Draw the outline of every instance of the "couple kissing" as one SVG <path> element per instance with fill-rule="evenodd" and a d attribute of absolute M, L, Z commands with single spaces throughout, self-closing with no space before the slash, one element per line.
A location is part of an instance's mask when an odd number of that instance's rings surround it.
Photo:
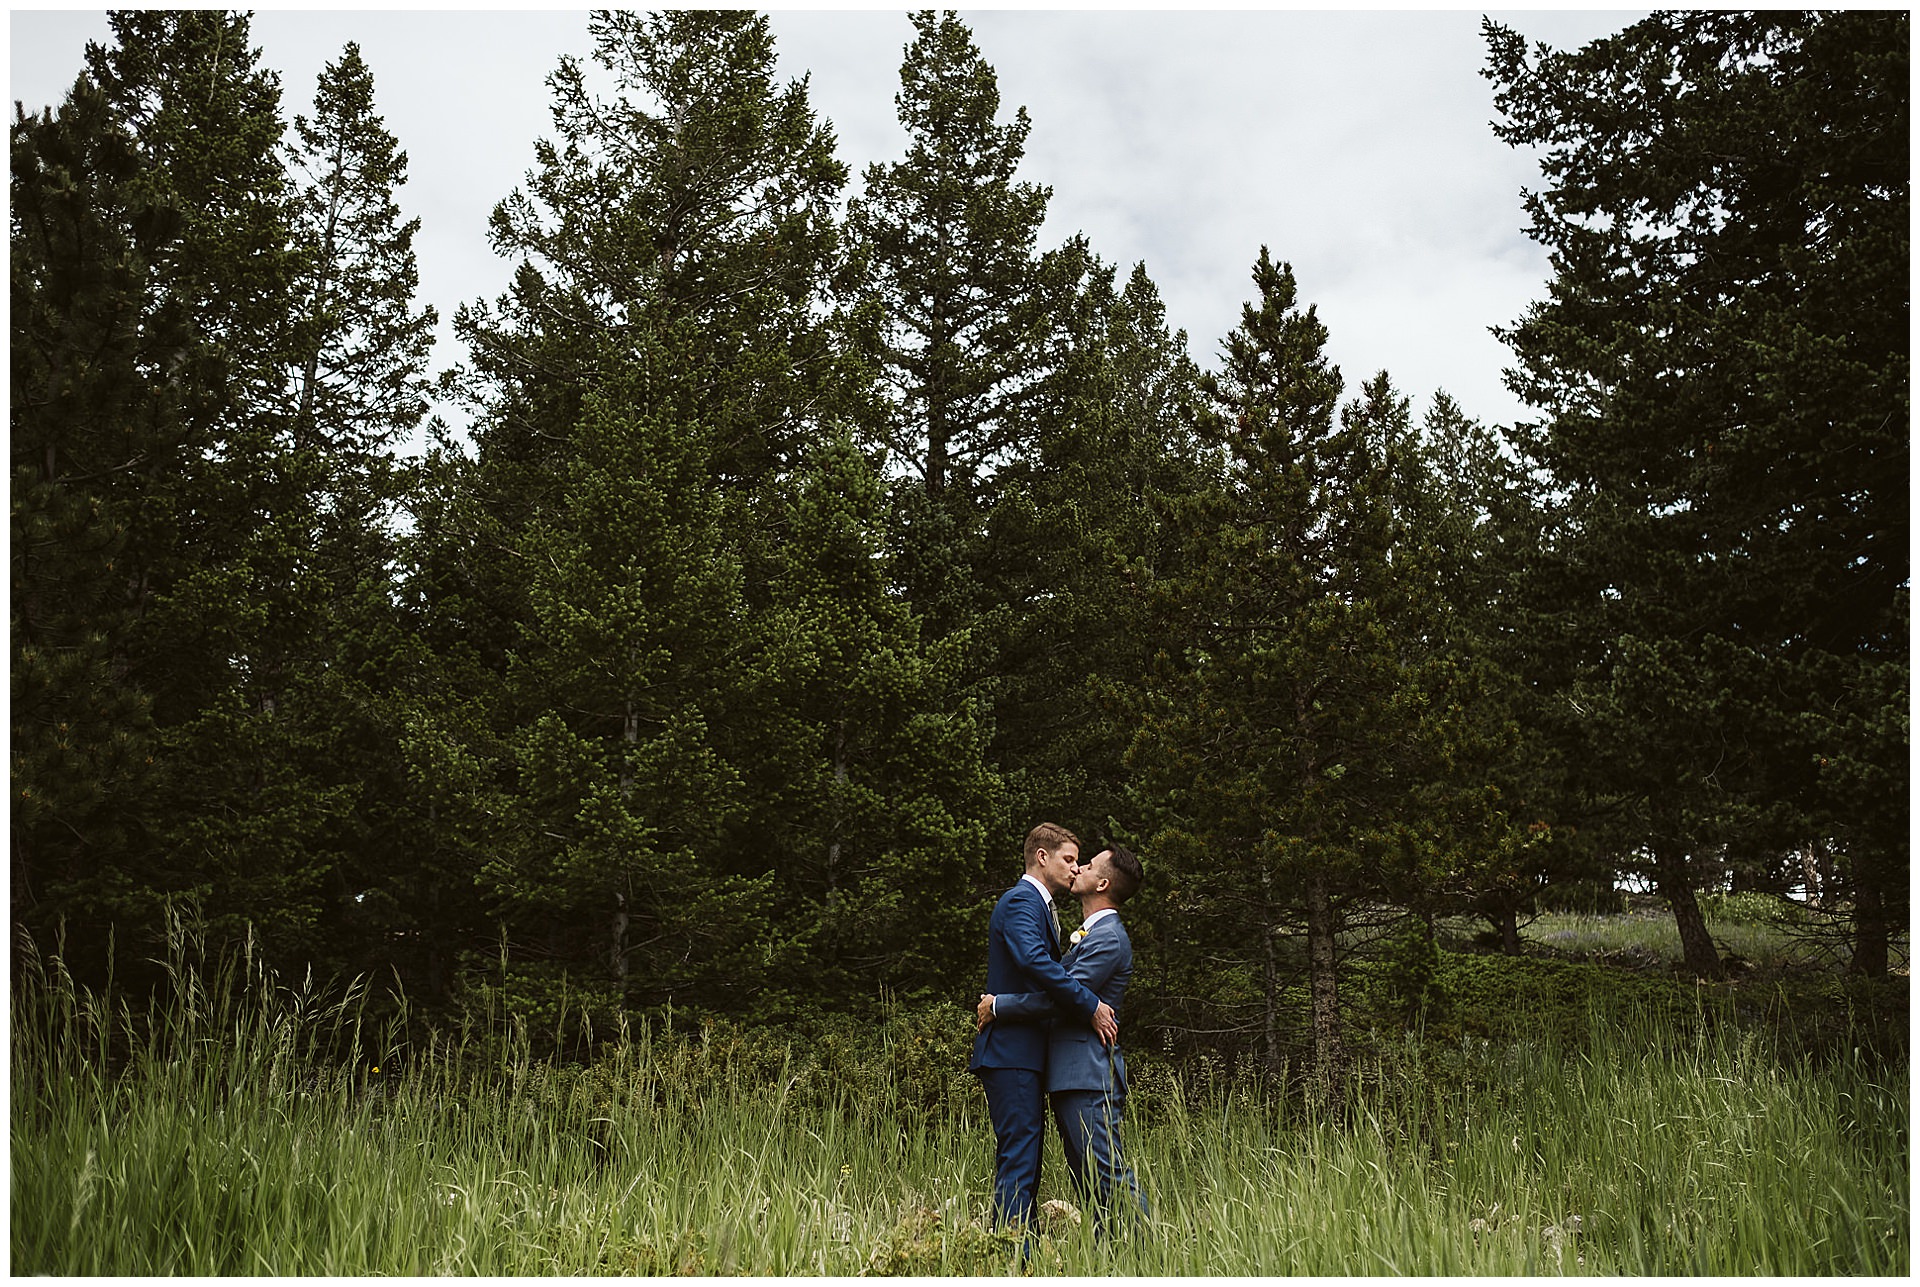
<path fill-rule="evenodd" d="M 1104 1232 L 1118 1194 L 1143 1215 L 1147 1208 L 1133 1173 L 1122 1158 L 1119 1131 L 1126 1099 L 1126 1070 L 1119 1044 L 1118 1014 L 1132 970 L 1132 946 L 1118 911 L 1137 889 L 1144 873 L 1137 857 L 1116 845 L 1084 858 L 1075 834 L 1050 822 L 1032 828 L 1025 841 L 1025 875 L 998 900 L 989 927 L 987 988 L 976 1009 L 977 1031 L 970 1067 L 981 1079 L 996 1140 L 994 1211 L 996 1225 L 1028 1221 L 1035 1213 L 1049 1103 L 1075 1193 L 1094 1213 L 1096 1231 Z M 1070 942 L 1063 941 L 1055 900 L 1070 894 L 1079 900 L 1084 921 Z"/>

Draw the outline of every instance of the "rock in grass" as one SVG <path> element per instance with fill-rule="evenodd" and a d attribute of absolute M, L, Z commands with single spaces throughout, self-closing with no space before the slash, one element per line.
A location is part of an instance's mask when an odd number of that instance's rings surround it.
<path fill-rule="evenodd" d="M 1080 1226 L 1082 1222 L 1082 1214 L 1077 1208 L 1064 1200 L 1052 1199 L 1041 1204 L 1038 1213 L 1040 1226 L 1047 1232 L 1055 1232 Z"/>

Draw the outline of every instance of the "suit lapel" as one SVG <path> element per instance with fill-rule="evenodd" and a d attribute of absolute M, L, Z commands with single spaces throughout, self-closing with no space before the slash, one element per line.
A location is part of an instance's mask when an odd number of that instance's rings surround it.
<path fill-rule="evenodd" d="M 1062 953 L 1062 939 L 1057 918 L 1057 914 L 1051 902 L 1036 888 L 1029 882 L 1024 882 L 1029 892 L 1030 896 L 1040 898 L 1042 905 L 1042 919 L 1049 942 L 1051 952 L 1055 959 L 1059 959 Z"/>
<path fill-rule="evenodd" d="M 1066 955 L 1070 956 L 1086 946 L 1093 936 L 1104 932 L 1101 927 L 1112 921 L 1116 921 L 1118 917 L 1108 916 L 1102 918 L 1092 929 L 1084 931 L 1079 942 L 1070 944 L 1066 950 Z"/>

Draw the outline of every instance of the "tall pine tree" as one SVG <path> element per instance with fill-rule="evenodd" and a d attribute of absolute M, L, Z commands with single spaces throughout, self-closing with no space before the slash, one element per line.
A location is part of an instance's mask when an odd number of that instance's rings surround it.
<path fill-rule="evenodd" d="M 738 1003 L 743 985 L 789 968 L 796 946 L 774 947 L 771 859 L 749 842 L 755 808 L 740 774 L 766 750 L 755 695 L 769 688 L 768 607 L 785 537 L 786 485 L 809 439 L 840 411 L 851 378 L 833 329 L 829 289 L 838 241 L 832 207 L 845 176 L 800 84 L 778 85 L 766 18 L 738 12 L 595 13 L 594 56 L 618 92 L 605 100 L 571 59 L 551 77 L 557 140 L 540 142 L 529 181 L 494 212 L 495 248 L 521 262 L 497 308 L 463 308 L 457 324 L 475 356 L 466 391 L 475 399 L 477 458 L 463 466 L 444 453 L 434 468 L 447 482 L 426 516 L 422 574 L 427 633 L 454 663 L 443 672 L 460 727 L 423 727 L 415 744 L 438 763 L 465 764 L 473 802 L 503 811 L 477 874 L 518 946 L 524 984 L 544 988 L 564 974 L 636 1003 Z"/>
<path fill-rule="evenodd" d="M 901 477 L 895 504 L 900 574 L 917 609 L 941 635 L 968 625 L 985 606 L 972 577 L 988 488 L 1000 468 L 1031 450 L 1031 430 L 1019 407 L 1034 380 L 1040 330 L 1037 236 L 1045 215 L 1048 189 L 1015 178 L 1031 125 L 1023 108 L 1002 125 L 997 78 L 957 15 L 921 11 L 912 16 L 916 37 L 907 48 L 896 105 L 910 142 L 903 160 L 866 169 L 863 194 L 849 203 L 848 225 L 857 276 L 869 302 L 863 313 L 885 393 L 875 436 Z"/>
<path fill-rule="evenodd" d="M 1112 691 L 1135 683 L 1152 657 L 1154 632 L 1142 587 L 1150 577 L 1169 575 L 1177 544 L 1165 539 L 1158 509 L 1199 484 L 1203 454 L 1185 415 L 1199 375 L 1185 351 L 1185 335 L 1168 332 L 1160 294 L 1141 264 L 1117 290 L 1114 273 L 1077 238 L 1044 257 L 1041 290 L 1049 321 L 1037 379 L 1025 411 L 1032 445 L 1000 472 L 974 579 L 994 607 L 981 621 L 996 645 L 994 758 L 1005 776 L 1011 816 L 1069 820 L 1089 836 L 1106 836 L 1129 815 L 1122 758 L 1131 736 Z"/>
<path fill-rule="evenodd" d="M 1337 1112 L 1343 1101 L 1345 1055 L 1338 984 L 1339 932 L 1358 911 L 1380 903 L 1417 904 L 1445 880 L 1460 851 L 1503 822 L 1483 786 L 1455 779 L 1449 761 L 1465 739 L 1451 658 L 1436 633 L 1432 570 L 1395 509 L 1394 463 L 1410 436 L 1407 405 L 1381 374 L 1341 409 L 1341 374 L 1324 358 L 1325 327 L 1297 302 L 1294 275 L 1263 251 L 1253 271 L 1259 297 L 1226 342 L 1224 371 L 1202 377 L 1201 431 L 1226 451 L 1226 472 L 1217 486 L 1180 499 L 1170 518 L 1188 546 L 1182 567 L 1156 586 L 1166 643 L 1140 698 L 1139 730 L 1130 758 L 1141 799 L 1151 813 L 1151 850 L 1170 864 L 1174 920 L 1211 945 L 1212 969 L 1231 961 L 1248 981 L 1240 1021 L 1259 1034 L 1269 1064 L 1277 1069 L 1289 1050 L 1282 996 L 1298 966 L 1287 942 L 1303 936 L 1315 1078 L 1324 1102 Z"/>
<path fill-rule="evenodd" d="M 330 854 L 327 938 L 340 967 L 388 976 L 396 968 L 431 995 L 444 987 L 444 972 L 402 945 L 433 942 L 423 930 L 436 888 L 417 858 L 430 847 L 424 813 L 407 796 L 402 738 L 423 658 L 395 605 L 398 516 L 410 481 L 396 454 L 424 417 L 435 310 L 415 303 L 419 273 L 412 243 L 420 222 L 403 218 L 395 197 L 407 178 L 407 158 L 375 109 L 373 75 L 351 43 L 319 74 L 312 117 L 296 116 L 293 129 L 294 235 L 300 253 L 281 468 L 301 481 L 306 504 L 286 517 L 287 530 L 307 551 L 295 564 L 295 591 L 306 612 L 289 666 L 288 695 L 279 708 L 288 750 L 319 790 L 342 793 L 350 804 L 315 841 Z"/>
<path fill-rule="evenodd" d="M 1576 52 L 1528 51 L 1516 32 L 1486 24 L 1503 140 L 1542 147 L 1546 189 L 1527 196 L 1531 235 L 1554 253 L 1550 293 L 1505 334 L 1519 361 L 1513 386 L 1543 417 L 1514 431 L 1515 446 L 1551 483 L 1543 610 L 1579 648 L 1567 664 L 1588 794 L 1613 809 L 1616 843 L 1651 867 L 1676 913 L 1689 966 L 1705 975 L 1721 971 L 1694 897 L 1725 860 L 1742 866 L 1815 843 L 1842 850 L 1856 928 L 1855 968 L 1881 975 L 1906 898 L 1908 542 L 1908 18 L 1904 13 L 1660 13 Z"/>
<path fill-rule="evenodd" d="M 110 856 L 89 845 L 68 895 L 77 917 L 97 927 L 114 924 L 130 947 L 161 933 L 160 901 L 182 894 L 199 902 L 216 938 L 239 938 L 253 922 L 273 955 L 297 960 L 314 950 L 325 860 L 314 856 L 312 839 L 341 810 L 342 796 L 312 784 L 286 750 L 281 714 L 309 608 L 294 587 L 309 544 L 294 535 L 310 499 L 287 455 L 286 375 L 299 253 L 292 240 L 277 79 L 257 66 L 245 18 L 216 12 L 112 14 L 113 44 L 88 46 L 86 82 L 74 92 L 95 139 L 116 132 L 130 141 L 134 163 L 86 164 L 90 143 L 64 153 L 102 183 L 88 183 L 107 249 L 117 241 L 128 256 L 101 285 L 109 295 L 59 304 L 68 318 L 112 315 L 137 338 L 97 370 L 71 372 L 81 383 L 101 382 L 67 410 L 117 403 L 135 415 L 119 425 L 44 424 L 37 430 L 97 461 L 90 474 L 73 476 L 54 451 L 45 481 L 97 510 L 121 546 L 110 562 L 114 602 L 88 650 L 107 660 L 108 683 L 151 720 L 139 760 L 147 790 L 136 805 L 138 838 Z"/>
<path fill-rule="evenodd" d="M 987 721 L 977 702 L 962 695 L 961 641 L 928 639 L 907 604 L 894 593 L 885 556 L 885 485 L 847 436 L 838 433 L 816 445 L 791 490 L 786 540 L 764 633 L 769 653 L 753 703 L 765 748 L 744 767 L 756 803 L 746 842 L 773 860 L 780 880 L 781 920 L 789 935 L 809 939 L 807 984 L 814 997 L 872 1001 L 881 986 L 901 994 L 950 996 L 973 981 L 990 903 L 978 897 L 995 879 L 988 866 L 998 785 L 987 766 Z"/>
<path fill-rule="evenodd" d="M 174 460 L 187 434 L 184 382 L 155 382 L 149 376 L 187 346 L 181 319 L 154 317 L 146 305 L 153 260 L 180 226 L 177 209 L 140 182 L 145 163 L 131 133 L 92 80 L 82 76 L 58 108 L 17 120 L 12 130 L 10 216 L 11 701 L 11 909 L 15 922 L 44 937 L 64 922 L 79 969 L 99 964 L 108 929 L 121 912 L 154 843 L 151 802 L 158 789 L 152 688 L 134 676 L 133 631 L 149 600 L 143 589 Z"/>

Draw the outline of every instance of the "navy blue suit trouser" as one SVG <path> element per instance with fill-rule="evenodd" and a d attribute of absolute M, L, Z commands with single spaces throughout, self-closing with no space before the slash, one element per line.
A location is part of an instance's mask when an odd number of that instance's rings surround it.
<path fill-rule="evenodd" d="M 1125 1089 L 1053 1091 L 1051 1098 L 1071 1181 L 1083 1204 L 1093 1206 L 1096 1228 L 1103 1227 L 1113 1214 L 1116 1190 L 1123 1192 L 1143 1216 L 1148 1210 L 1133 1172 L 1122 1157 L 1118 1130 L 1125 1106 Z"/>
<path fill-rule="evenodd" d="M 1040 1070 L 1004 1068 L 978 1068 L 997 1144 L 994 1189 L 995 1224 L 1032 1220 L 1036 1212 L 1045 1128 L 1045 1100 Z"/>

